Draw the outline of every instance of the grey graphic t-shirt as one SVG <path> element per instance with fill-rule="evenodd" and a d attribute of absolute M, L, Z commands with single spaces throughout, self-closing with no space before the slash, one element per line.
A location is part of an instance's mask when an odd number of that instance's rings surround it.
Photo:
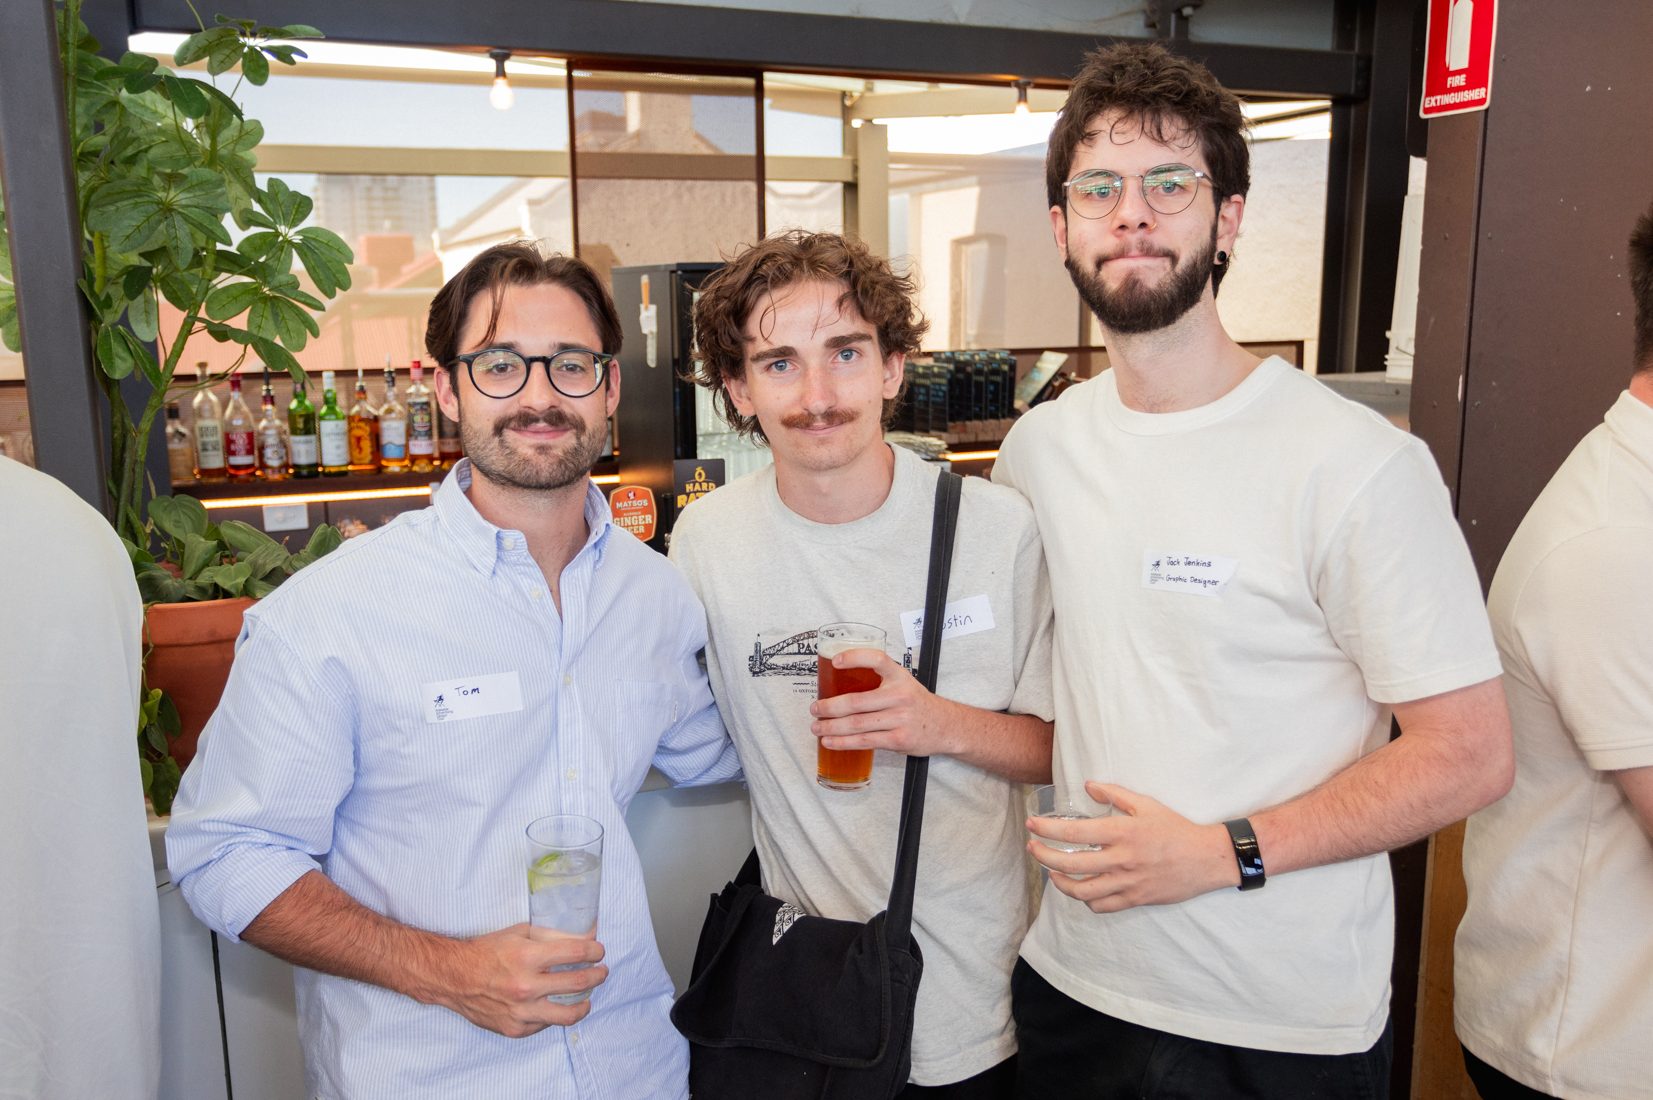
<path fill-rule="evenodd" d="M 884 628 L 891 657 L 910 668 L 916 665 L 926 582 L 936 468 L 897 447 L 894 483 L 885 504 L 869 516 L 847 524 L 819 525 L 790 512 L 776 492 L 772 466 L 734 482 L 691 504 L 673 531 L 671 555 L 706 605 L 710 629 L 708 665 L 720 711 L 740 753 L 750 788 L 765 889 L 813 914 L 862 921 L 885 908 L 892 876 L 905 757 L 878 751 L 870 785 L 855 791 L 828 790 L 816 784 L 816 739 L 809 731 L 816 672 L 815 630 L 829 621 L 859 621 Z M 1030 899 L 1021 786 L 947 757 L 931 762 L 915 907 L 915 931 L 925 958 L 914 1038 L 913 1082 L 946 1084 L 979 1073 L 1015 1052 L 1008 979 L 1029 920 Z M 939 695 L 980 708 L 1051 717 L 1050 597 L 1032 511 L 1018 493 L 970 477 L 963 495 L 940 662 Z"/>

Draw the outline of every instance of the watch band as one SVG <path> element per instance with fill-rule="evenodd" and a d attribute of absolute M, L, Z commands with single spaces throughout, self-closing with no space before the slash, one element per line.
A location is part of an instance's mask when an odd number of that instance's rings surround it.
<path fill-rule="evenodd" d="M 1260 888 L 1265 884 L 1266 878 L 1264 865 L 1254 830 L 1248 819 L 1241 818 L 1228 821 L 1224 823 L 1233 844 L 1235 856 L 1241 876 L 1237 889 L 1244 891 Z"/>

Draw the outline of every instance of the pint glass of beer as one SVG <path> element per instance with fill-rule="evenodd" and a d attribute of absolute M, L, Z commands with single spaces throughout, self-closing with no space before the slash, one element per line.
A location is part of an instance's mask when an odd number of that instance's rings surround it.
<path fill-rule="evenodd" d="M 823 625 L 817 632 L 818 698 L 825 699 L 845 694 L 874 690 L 880 686 L 881 678 L 875 670 L 862 668 L 836 669 L 830 660 L 838 654 L 857 649 L 885 650 L 886 634 L 882 629 L 861 623 L 841 622 Z M 818 785 L 835 790 L 855 790 L 870 782 L 874 750 L 829 750 L 823 744 L 818 746 Z"/>

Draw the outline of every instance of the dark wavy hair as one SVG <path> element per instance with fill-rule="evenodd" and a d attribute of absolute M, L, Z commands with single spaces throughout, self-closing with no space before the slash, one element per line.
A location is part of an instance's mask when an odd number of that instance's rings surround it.
<path fill-rule="evenodd" d="M 712 391 L 718 409 L 738 433 L 768 442 L 756 418 L 741 415 L 728 391 L 728 380 L 744 377 L 747 347 L 745 328 L 756 310 L 774 311 L 773 296 L 800 282 L 817 280 L 843 285 L 840 306 L 853 306 L 876 330 L 880 356 L 916 354 L 928 325 L 914 304 L 916 285 L 910 277 L 897 275 L 887 260 L 874 255 L 861 241 L 835 234 L 794 230 L 772 236 L 740 252 L 701 285 L 693 313 L 700 358 L 693 366 L 690 379 Z M 884 401 L 883 420 L 887 428 L 899 400 L 900 394 Z"/>
<path fill-rule="evenodd" d="M 477 295 L 488 292 L 491 312 L 483 342 L 493 339 L 506 286 L 561 285 L 582 300 L 600 337 L 600 351 L 615 355 L 621 347 L 621 323 L 609 293 L 591 267 L 577 258 L 554 253 L 544 255 L 534 243 L 524 240 L 513 240 L 489 247 L 471 260 L 440 289 L 431 302 L 425 337 L 426 349 L 436 367 L 454 368 L 460 336 Z"/>
<path fill-rule="evenodd" d="M 1101 133 L 1092 128 L 1107 111 L 1119 114 L 1114 127 L 1139 128 L 1149 139 L 1167 144 L 1191 135 L 1197 140 L 1205 161 L 1216 205 L 1229 196 L 1246 196 L 1250 183 L 1249 150 L 1246 140 L 1247 122 L 1237 97 L 1221 85 L 1203 64 L 1175 55 L 1158 43 L 1124 43 L 1092 50 L 1070 87 L 1069 96 L 1049 137 L 1046 162 L 1047 205 L 1065 209 L 1064 181 L 1068 180 L 1076 147 Z M 1227 271 L 1227 264 L 1213 268 L 1213 290 Z"/>
<path fill-rule="evenodd" d="M 1629 269 L 1635 316 L 1635 358 L 1638 371 L 1653 372 L 1653 206 L 1637 222 L 1629 242 Z"/>

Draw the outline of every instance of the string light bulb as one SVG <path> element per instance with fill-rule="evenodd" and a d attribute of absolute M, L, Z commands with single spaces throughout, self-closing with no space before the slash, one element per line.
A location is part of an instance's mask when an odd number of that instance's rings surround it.
<path fill-rule="evenodd" d="M 490 104 L 497 110 L 504 111 L 511 109 L 514 103 L 514 93 L 509 83 L 505 69 L 505 62 L 511 55 L 510 51 L 502 49 L 489 50 L 488 56 L 495 62 L 495 73 L 489 95 Z"/>
<path fill-rule="evenodd" d="M 1028 98 L 1031 80 L 1019 79 L 1012 82 L 1016 92 L 1016 101 L 1013 111 L 1014 115 L 1025 116 L 1030 113 Z"/>

